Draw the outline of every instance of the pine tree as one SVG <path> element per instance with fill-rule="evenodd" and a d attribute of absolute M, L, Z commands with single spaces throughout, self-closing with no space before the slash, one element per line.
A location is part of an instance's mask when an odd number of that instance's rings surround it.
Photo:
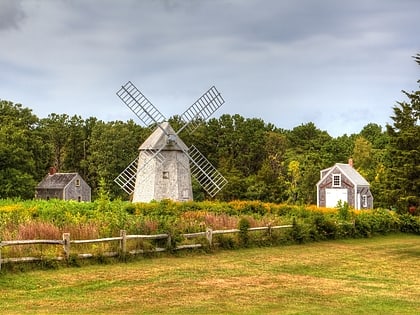
<path fill-rule="evenodd" d="M 390 117 L 394 121 L 392 126 L 387 124 L 387 131 L 389 138 L 388 156 L 386 174 L 387 190 L 386 194 L 389 204 L 397 206 L 398 210 L 402 212 L 408 211 L 411 207 L 411 211 L 419 205 L 420 187 L 420 127 L 419 123 L 420 117 L 420 90 L 410 92 L 402 91 L 408 99 L 407 101 L 399 102 L 393 108 L 394 115 Z M 414 57 L 416 62 L 420 65 L 420 54 Z"/>

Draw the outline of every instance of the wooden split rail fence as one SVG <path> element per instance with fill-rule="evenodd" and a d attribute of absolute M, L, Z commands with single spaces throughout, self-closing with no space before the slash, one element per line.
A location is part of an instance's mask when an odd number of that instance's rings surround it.
<path fill-rule="evenodd" d="M 2 258 L 2 248 L 10 246 L 35 245 L 56 245 L 63 246 L 63 256 L 52 258 L 59 261 L 62 260 L 67 260 L 70 258 L 72 245 L 101 243 L 112 242 L 119 242 L 119 251 L 102 253 L 102 256 L 113 257 L 120 255 L 124 257 L 127 253 L 135 255 L 150 252 L 160 252 L 168 250 L 171 246 L 171 234 L 141 235 L 127 235 L 125 230 L 120 230 L 120 236 L 116 237 L 82 240 L 72 240 L 69 233 L 63 233 L 62 240 L 24 240 L 0 241 L 0 271 L 2 263 L 26 262 L 37 261 L 42 261 L 43 257 L 28 257 Z M 240 229 L 218 230 L 213 230 L 207 227 L 206 231 L 194 233 L 180 234 L 183 238 L 188 239 L 201 238 L 205 237 L 207 241 L 207 246 L 213 246 L 213 235 L 240 233 Z M 166 247 L 156 247 L 151 250 L 142 250 L 140 249 L 127 251 L 127 241 L 136 239 L 141 240 L 159 240 L 166 239 Z M 279 226 L 272 226 L 248 228 L 248 231 L 267 231 L 270 235 L 272 230 L 290 228 L 294 225 L 281 225 Z M 175 246 L 175 250 L 199 248 L 205 245 L 197 242 L 196 244 L 188 244 Z M 95 255 L 91 253 L 83 254 L 78 253 L 77 258 L 89 258 Z"/>

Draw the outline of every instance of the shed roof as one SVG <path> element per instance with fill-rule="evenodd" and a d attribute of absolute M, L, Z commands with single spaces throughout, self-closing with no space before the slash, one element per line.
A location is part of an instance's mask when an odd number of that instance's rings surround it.
<path fill-rule="evenodd" d="M 340 163 L 336 163 L 334 166 L 321 171 L 321 174 L 325 174 L 324 175 L 319 182 L 320 182 L 327 176 L 328 176 L 333 173 L 333 171 L 337 168 L 339 168 L 341 172 L 351 180 L 355 185 L 360 186 L 370 186 L 370 185 L 362 175 L 355 169 L 350 165 L 348 164 Z"/>
<path fill-rule="evenodd" d="M 50 174 L 45 176 L 43 180 L 40 182 L 36 188 L 53 189 L 62 189 L 66 187 L 68 183 L 72 181 L 78 174 L 79 173 L 57 173 L 50 175 Z"/>

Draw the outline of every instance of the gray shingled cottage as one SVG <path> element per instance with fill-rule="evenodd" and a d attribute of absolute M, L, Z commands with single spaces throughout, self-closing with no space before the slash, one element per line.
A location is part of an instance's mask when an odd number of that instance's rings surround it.
<path fill-rule="evenodd" d="M 354 169 L 352 161 L 350 158 L 349 164 L 337 163 L 333 166 L 327 169 L 321 170 L 321 178 L 316 185 L 317 187 L 317 207 L 327 207 L 332 208 L 336 207 L 339 201 L 347 202 L 349 206 L 357 210 L 364 209 L 373 209 L 373 197 L 370 189 L 370 185 L 363 176 Z"/>
<path fill-rule="evenodd" d="M 49 174 L 45 176 L 43 180 L 37 185 L 36 189 L 35 198 L 40 199 L 44 199 L 48 200 L 53 198 L 67 200 L 86 201 L 91 202 L 91 188 L 83 179 L 78 173 L 58 173 L 53 169 L 51 169 Z"/>

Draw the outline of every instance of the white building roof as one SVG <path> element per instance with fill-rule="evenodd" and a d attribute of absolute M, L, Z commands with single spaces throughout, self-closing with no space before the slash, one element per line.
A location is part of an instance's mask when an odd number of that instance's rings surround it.
<path fill-rule="evenodd" d="M 336 168 L 340 169 L 341 173 L 343 173 L 354 185 L 359 186 L 370 186 L 370 185 L 362 175 L 355 169 L 350 165 L 348 164 L 341 163 L 337 163 L 332 167 L 328 168 L 321 171 L 321 174 L 324 174 L 320 180 L 317 184 L 321 183 L 324 178 L 332 174 Z"/>

